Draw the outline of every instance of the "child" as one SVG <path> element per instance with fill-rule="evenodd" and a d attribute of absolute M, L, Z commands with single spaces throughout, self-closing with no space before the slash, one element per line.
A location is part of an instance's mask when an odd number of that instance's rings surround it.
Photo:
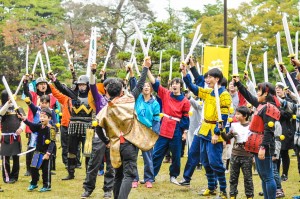
<path fill-rule="evenodd" d="M 240 170 L 241 168 L 244 176 L 244 181 L 245 193 L 247 198 L 253 198 L 254 194 L 253 182 L 252 177 L 252 153 L 246 152 L 244 148 L 244 144 L 248 138 L 249 130 L 249 121 L 248 121 L 250 114 L 250 110 L 245 106 L 241 106 L 236 109 L 235 117 L 240 122 L 232 123 L 231 129 L 229 133 L 227 134 L 224 132 L 221 133 L 222 138 L 227 141 L 232 139 L 234 136 L 235 142 L 233 146 L 231 159 L 230 160 L 230 198 L 235 199 L 238 192 L 237 188 L 239 179 Z"/>
<path fill-rule="evenodd" d="M 14 183 L 18 180 L 20 168 L 19 156 L 18 155 L 21 151 L 21 139 L 20 134 L 25 128 L 25 124 L 20 121 L 16 114 L 14 107 L 9 99 L 8 93 L 5 89 L 1 94 L 1 99 L 2 105 L 0 108 L 0 113 L 1 135 L 1 141 L 0 154 L 2 158 L 2 173 L 3 181 L 10 184 Z M 10 159 L 12 159 L 13 163 L 11 167 L 10 163 Z"/>
<path fill-rule="evenodd" d="M 42 95 L 40 98 L 39 106 L 34 105 L 27 96 L 24 100 L 28 105 L 33 115 L 33 123 L 37 123 L 40 122 L 40 113 L 41 109 L 46 108 L 50 108 L 50 99 L 51 99 L 49 95 Z M 52 112 L 51 118 L 52 118 L 50 122 L 49 123 L 50 126 L 48 127 L 53 127 L 55 130 L 55 135 L 57 131 L 58 131 L 56 126 L 57 122 L 56 114 L 54 110 L 52 109 L 49 110 Z M 37 134 L 36 132 L 32 132 L 31 135 L 31 137 L 29 145 L 31 147 L 36 147 Z M 53 144 L 55 144 L 53 153 L 52 154 L 50 158 L 51 162 L 51 171 L 52 170 L 53 166 L 55 168 L 56 147 L 56 143 Z"/>
<path fill-rule="evenodd" d="M 33 158 L 31 164 L 31 175 L 32 179 L 28 188 L 28 191 L 32 191 L 38 187 L 37 183 L 39 179 L 39 168 L 42 168 L 43 187 L 38 191 L 42 192 L 51 191 L 51 184 L 50 163 L 49 158 L 52 153 L 54 149 L 55 144 L 53 140 L 55 139 L 55 133 L 50 132 L 53 130 L 49 126 L 50 119 L 51 121 L 52 113 L 49 108 L 43 108 L 40 112 L 40 123 L 33 123 L 27 120 L 26 116 L 18 115 L 30 129 L 33 132 L 37 132 L 37 138 L 36 147 Z M 41 156 L 42 160 L 38 160 L 38 162 L 42 161 L 41 165 L 37 164 L 33 164 L 37 156 Z"/>

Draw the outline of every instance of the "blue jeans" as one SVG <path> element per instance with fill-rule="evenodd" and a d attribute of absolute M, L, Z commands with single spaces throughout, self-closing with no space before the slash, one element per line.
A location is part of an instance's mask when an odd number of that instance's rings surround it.
<path fill-rule="evenodd" d="M 145 152 L 143 150 L 142 154 L 144 162 L 144 182 L 153 182 L 154 180 L 154 172 L 152 156 L 153 152 L 153 149 L 150 150 Z M 136 177 L 134 181 L 139 181 L 139 178 L 138 171 L 137 169 Z"/>
<path fill-rule="evenodd" d="M 168 148 L 169 148 L 172 155 L 172 162 L 169 169 L 170 173 L 169 172 L 170 176 L 178 177 L 180 173 L 180 162 L 181 152 L 182 138 L 182 134 L 180 130 L 177 126 L 178 126 L 177 124 L 174 134 L 173 138 L 171 139 L 160 136 L 159 137 L 154 147 L 153 158 L 154 176 L 158 176 L 157 175 L 160 169 L 163 159 L 167 152 Z"/>
<path fill-rule="evenodd" d="M 275 162 L 274 160 L 272 164 L 273 168 L 273 173 L 276 184 L 276 188 L 278 189 L 282 189 L 281 183 L 281 179 L 279 175 L 278 168 L 277 170 L 277 165 L 279 160 L 275 160 Z"/>
<path fill-rule="evenodd" d="M 273 167 L 272 158 L 271 156 L 267 156 L 264 160 L 260 160 L 258 157 L 258 154 L 254 154 L 256 166 L 258 173 L 262 181 L 262 187 L 264 194 L 264 199 L 275 199 L 276 197 L 276 184 L 274 178 L 273 170 L 272 167 Z"/>
<path fill-rule="evenodd" d="M 189 182 L 190 181 L 196 167 L 200 161 L 200 137 L 196 135 L 195 135 L 193 139 L 192 143 L 190 147 L 188 155 L 188 159 L 185 166 L 184 171 L 184 172 L 183 176 L 185 180 Z"/>

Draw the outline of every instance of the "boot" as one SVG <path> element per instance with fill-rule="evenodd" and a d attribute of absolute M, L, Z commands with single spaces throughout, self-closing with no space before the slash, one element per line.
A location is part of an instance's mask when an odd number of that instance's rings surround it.
<path fill-rule="evenodd" d="M 68 176 L 62 179 L 63 180 L 70 180 L 74 179 L 75 176 L 74 176 L 76 164 L 76 159 L 74 158 L 68 158 L 68 169 L 67 167 L 68 172 Z"/>

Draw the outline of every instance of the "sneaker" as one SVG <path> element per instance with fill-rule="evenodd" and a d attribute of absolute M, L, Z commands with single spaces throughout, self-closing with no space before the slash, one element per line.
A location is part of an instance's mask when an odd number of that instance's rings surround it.
<path fill-rule="evenodd" d="M 137 188 L 138 186 L 138 182 L 137 181 L 133 181 L 132 184 L 132 188 Z"/>
<path fill-rule="evenodd" d="M 185 180 L 184 178 L 183 180 L 178 183 L 182 186 L 190 186 L 190 182 Z"/>
<path fill-rule="evenodd" d="M 204 190 L 204 192 L 199 195 L 205 196 L 209 196 L 218 194 L 216 192 L 216 190 L 211 190 L 207 188 L 208 189 Z"/>
<path fill-rule="evenodd" d="M 229 173 L 229 170 L 225 170 L 225 174 Z"/>
<path fill-rule="evenodd" d="M 174 176 L 171 176 L 170 178 L 170 182 L 177 185 L 181 185 L 179 183 Z"/>
<path fill-rule="evenodd" d="M 98 176 L 103 176 L 104 174 L 104 170 L 99 170 L 98 172 Z"/>
<path fill-rule="evenodd" d="M 264 193 L 263 192 L 259 192 L 259 196 L 264 196 Z"/>
<path fill-rule="evenodd" d="M 284 173 L 281 177 L 281 181 L 287 181 L 288 179 L 288 178 Z"/>
<path fill-rule="evenodd" d="M 26 176 L 31 176 L 31 173 L 29 171 L 25 171 L 27 172 L 23 175 Z"/>
<path fill-rule="evenodd" d="M 66 177 L 61 179 L 64 180 L 70 180 L 74 179 L 74 175 L 69 175 Z"/>
<path fill-rule="evenodd" d="M 258 174 L 257 170 L 254 170 L 253 175 L 258 175 Z"/>
<path fill-rule="evenodd" d="M 227 199 L 227 194 L 223 192 L 220 192 L 219 196 L 218 196 L 214 199 Z"/>
<path fill-rule="evenodd" d="M 112 198 L 112 192 L 110 191 L 106 191 L 108 192 L 104 192 L 104 194 L 103 198 L 107 199 Z"/>
<path fill-rule="evenodd" d="M 88 198 L 91 194 L 92 193 L 88 191 L 84 191 L 84 192 L 81 196 L 81 198 Z"/>
<path fill-rule="evenodd" d="M 0 187 L 0 192 L 4 192 L 5 191 L 1 188 Z"/>
<path fill-rule="evenodd" d="M 282 189 L 277 189 L 276 192 L 276 198 L 281 198 L 285 197 L 285 195 Z"/>
<path fill-rule="evenodd" d="M 57 174 L 53 171 L 51 171 L 51 175 L 55 175 Z"/>
<path fill-rule="evenodd" d="M 153 187 L 151 182 L 147 181 L 145 184 L 146 187 L 148 188 L 152 188 Z"/>
<path fill-rule="evenodd" d="M 141 184 L 145 184 L 145 181 L 144 180 L 140 180 L 139 183 Z"/>
<path fill-rule="evenodd" d="M 28 187 L 28 191 L 31 191 L 39 187 L 36 185 L 31 185 Z"/>
<path fill-rule="evenodd" d="M 40 192 L 44 192 L 51 191 L 51 188 L 43 187 L 38 191 Z"/>

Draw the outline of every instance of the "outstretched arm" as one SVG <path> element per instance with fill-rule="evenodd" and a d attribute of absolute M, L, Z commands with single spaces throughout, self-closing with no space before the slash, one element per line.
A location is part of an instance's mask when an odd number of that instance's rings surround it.
<path fill-rule="evenodd" d="M 144 84 L 146 80 L 148 70 L 151 65 L 151 59 L 149 58 L 145 58 L 143 66 L 144 66 L 143 69 L 141 76 L 136 86 L 132 91 L 132 95 L 137 99 L 139 95 L 142 91 Z"/>
<path fill-rule="evenodd" d="M 233 78 L 234 84 L 239 90 L 239 91 L 244 97 L 247 101 L 255 107 L 257 108 L 259 104 L 259 103 L 256 97 L 251 94 L 243 85 L 239 80 L 238 76 Z"/>
<path fill-rule="evenodd" d="M 66 86 L 61 84 L 52 73 L 48 73 L 49 80 L 50 78 L 55 85 L 58 90 L 63 94 L 71 98 L 72 99 L 77 99 L 77 95 L 69 88 Z"/>

